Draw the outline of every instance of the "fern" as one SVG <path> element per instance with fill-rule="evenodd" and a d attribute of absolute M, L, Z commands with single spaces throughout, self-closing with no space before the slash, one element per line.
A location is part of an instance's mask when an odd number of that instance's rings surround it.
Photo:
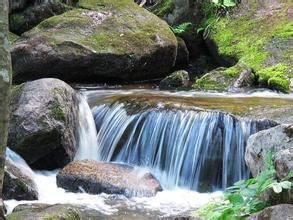
<path fill-rule="evenodd" d="M 175 27 L 170 27 L 174 34 L 177 35 L 181 34 L 187 31 L 187 30 L 191 24 L 190 22 L 185 22 Z"/>

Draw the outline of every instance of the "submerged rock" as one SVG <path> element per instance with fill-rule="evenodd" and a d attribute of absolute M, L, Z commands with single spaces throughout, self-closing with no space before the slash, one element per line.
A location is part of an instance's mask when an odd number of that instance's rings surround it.
<path fill-rule="evenodd" d="M 69 164 L 58 173 L 57 178 L 57 185 L 72 192 L 84 191 L 93 194 L 105 193 L 112 194 L 122 194 L 128 197 L 137 196 L 154 196 L 158 191 L 162 191 L 160 184 L 156 178 L 151 174 L 128 165 L 112 163 L 104 163 L 88 160 L 81 161 L 74 161 Z"/>
<path fill-rule="evenodd" d="M 3 190 L 2 192 L 4 201 L 5 200 L 13 199 L 18 200 L 37 200 L 38 198 L 38 193 L 36 185 L 31 176 L 26 173 L 25 171 L 18 167 L 13 164 L 10 160 L 6 160 L 4 172 Z"/>
<path fill-rule="evenodd" d="M 293 125 L 280 125 L 269 129 L 261 131 L 249 137 L 247 144 L 245 155 L 245 159 L 246 163 L 250 170 L 253 176 L 256 176 L 257 174 L 265 169 L 265 158 L 268 152 L 272 151 L 274 154 L 273 161 L 276 171 L 276 175 L 278 179 L 282 179 L 287 176 L 289 172 L 293 170 Z M 289 203 L 293 203 L 293 190 L 288 190 L 290 191 L 284 190 L 282 193 L 278 194 L 273 193 L 271 189 L 267 191 L 263 194 L 262 199 L 272 204 Z"/>
<path fill-rule="evenodd" d="M 167 24 L 151 13 L 137 5 L 132 1 L 111 0 L 106 2 L 101 0 L 93 2 L 84 0 L 79 2 L 79 6 L 84 9 L 75 9 L 58 16 L 55 16 L 44 21 L 31 31 L 25 33 L 14 45 L 11 50 L 14 75 L 14 81 L 19 82 L 45 77 L 56 77 L 68 81 L 77 82 L 131 81 L 135 80 L 152 79 L 165 76 L 175 64 L 177 48 L 177 40 Z"/>
<path fill-rule="evenodd" d="M 25 83 L 15 87 L 13 91 L 13 95 L 11 103 L 11 113 L 9 126 L 8 145 L 16 152 L 23 157 L 32 168 L 41 169 L 54 169 L 62 167 L 72 160 L 76 151 L 75 147 L 76 143 L 75 133 L 77 125 L 78 115 L 77 95 L 75 91 L 67 84 L 57 79 L 48 78 Z"/>
<path fill-rule="evenodd" d="M 248 217 L 248 220 L 272 220 L 291 219 L 293 215 L 293 205 L 287 204 L 282 204 L 274 206 L 273 206 L 266 208 L 263 210 L 259 212 L 252 215 L 253 216 Z"/>
<path fill-rule="evenodd" d="M 22 219 L 25 220 L 36 220 L 59 219 L 66 220 L 93 219 L 97 219 L 104 220 L 108 219 L 108 216 L 101 213 L 101 212 L 86 207 L 74 205 L 64 204 L 58 204 L 54 205 L 44 204 L 34 203 L 36 204 L 22 204 L 15 207 L 12 213 L 5 217 L 8 220 Z"/>
<path fill-rule="evenodd" d="M 170 75 L 165 78 L 160 82 L 159 87 L 162 89 L 178 88 L 187 87 L 189 83 L 189 75 L 187 71 L 183 70 L 179 70 L 174 72 Z"/>

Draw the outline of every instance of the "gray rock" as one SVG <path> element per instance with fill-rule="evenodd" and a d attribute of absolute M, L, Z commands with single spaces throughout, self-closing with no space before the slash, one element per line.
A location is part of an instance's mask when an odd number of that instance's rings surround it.
<path fill-rule="evenodd" d="M 159 87 L 162 89 L 179 88 L 187 87 L 189 83 L 189 75 L 187 71 L 183 70 L 179 70 L 174 72 L 170 75 L 165 78 L 160 82 Z"/>
<path fill-rule="evenodd" d="M 9 126 L 8 143 L 10 148 L 22 156 L 31 167 L 38 169 L 54 169 L 62 167 L 68 163 L 73 159 L 76 149 L 75 150 L 76 140 L 75 133 L 77 125 L 77 120 L 78 109 L 76 92 L 67 84 L 57 79 L 47 78 L 26 83 L 16 87 L 13 91 L 13 95 L 11 103 L 11 113 Z"/>
<path fill-rule="evenodd" d="M 96 210 L 91 209 L 86 207 L 66 204 L 55 204 L 57 205 L 41 204 L 36 203 L 34 204 L 25 204 L 19 205 L 15 207 L 12 213 L 5 218 L 8 220 L 13 220 L 17 219 L 28 220 L 34 220 L 55 219 L 70 220 L 75 219 L 73 220 L 86 219 L 97 219 L 104 220 L 108 219 L 107 216 Z"/>
<path fill-rule="evenodd" d="M 72 192 L 84 191 L 93 194 L 105 193 L 112 194 L 122 194 L 128 197 L 137 196 L 154 196 L 157 192 L 162 190 L 159 182 L 153 175 L 125 164 L 108 163 L 104 163 L 88 160 L 83 160 L 81 161 L 75 161 L 70 163 L 59 172 L 57 176 L 57 185 Z"/>
<path fill-rule="evenodd" d="M 157 16 L 140 7 L 132 1 L 125 1 L 122 3 L 116 0 L 108 1 L 84 1 L 79 1 L 79 6 L 84 9 L 74 9 L 60 15 L 52 17 L 40 23 L 37 27 L 26 33 L 14 44 L 11 51 L 15 82 L 21 82 L 46 77 L 55 77 L 66 81 L 75 82 L 81 82 L 130 81 L 149 79 L 154 79 L 165 76 L 174 67 L 175 63 L 177 48 L 177 42 L 176 38 L 165 21 L 160 20 Z"/>
<path fill-rule="evenodd" d="M 276 171 L 276 177 L 281 179 L 288 175 L 293 169 L 293 164 L 292 160 L 293 156 L 293 125 L 284 125 L 284 124 L 269 129 L 261 131 L 249 137 L 247 144 L 245 155 L 245 159 L 246 163 L 254 177 L 260 172 L 265 169 L 265 158 L 268 152 L 270 151 L 274 152 L 273 161 Z M 293 190 L 284 190 L 279 194 L 274 193 L 272 189 L 267 189 L 261 196 L 262 200 L 271 204 L 289 203 L 293 203 Z"/>
<path fill-rule="evenodd" d="M 288 156 L 289 161 L 286 161 L 286 157 L 280 158 L 281 155 L 284 154 L 284 151 L 291 154 L 293 146 L 293 137 L 291 133 L 293 129 L 292 125 L 280 125 L 269 129 L 261 131 L 249 137 L 247 144 L 245 155 L 245 160 L 252 173 L 253 176 L 255 176 L 261 171 L 265 169 L 265 162 L 264 164 L 266 154 L 270 151 L 274 151 L 275 153 L 274 161 L 276 166 L 276 170 L 282 172 L 280 173 L 277 172 L 277 176 L 282 177 L 286 176 L 291 168 L 291 171 L 293 168 L 292 163 L 290 160 L 291 156 Z M 282 168 L 287 166 L 287 171 Z"/>
<path fill-rule="evenodd" d="M 248 220 L 291 220 L 293 215 L 293 205 L 287 204 L 281 204 L 279 205 L 273 206 L 266 208 L 263 210 L 257 213 L 252 215 L 253 216 L 248 217 Z"/>
<path fill-rule="evenodd" d="M 3 191 L 2 190 L 4 200 L 14 199 L 17 200 L 37 200 L 38 198 L 38 193 L 36 185 L 34 181 L 30 175 L 20 168 L 14 165 L 10 160 L 6 160 L 4 172 Z"/>
<path fill-rule="evenodd" d="M 237 88 L 250 87 L 255 84 L 255 76 L 252 71 L 252 69 L 248 68 L 247 69 L 243 69 L 240 73 L 239 77 L 236 80 L 233 85 L 233 87 Z"/>

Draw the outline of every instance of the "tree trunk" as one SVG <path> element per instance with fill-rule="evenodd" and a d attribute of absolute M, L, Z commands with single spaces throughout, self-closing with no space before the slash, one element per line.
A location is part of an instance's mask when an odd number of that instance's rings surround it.
<path fill-rule="evenodd" d="M 7 131 L 9 112 L 9 102 L 10 94 L 11 76 L 12 78 L 11 69 L 11 61 L 9 49 L 8 32 L 8 0 L 1 0 L 0 3 L 0 204 L 1 208 L 0 213 L 0 219 L 4 219 L 4 215 L 2 197 L 2 189 L 4 169 L 5 159 L 5 153 L 7 137 Z"/>

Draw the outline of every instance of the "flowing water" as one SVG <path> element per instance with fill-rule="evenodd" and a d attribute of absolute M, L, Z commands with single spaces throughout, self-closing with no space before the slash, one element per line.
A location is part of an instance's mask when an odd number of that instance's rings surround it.
<path fill-rule="evenodd" d="M 181 93 L 159 92 L 151 90 L 98 90 L 96 91 L 84 91 L 80 99 L 80 103 L 78 151 L 74 159 L 94 159 L 100 161 L 117 161 L 131 164 L 150 171 L 159 179 L 163 186 L 164 191 L 151 198 L 141 197 L 127 198 L 123 196 L 102 194 L 98 195 L 91 195 L 84 193 L 70 193 L 56 186 L 56 171 L 49 172 L 32 171 L 18 155 L 11 151 L 7 150 L 7 158 L 25 169 L 35 179 L 39 193 L 39 200 L 34 202 L 53 204 L 79 204 L 98 210 L 106 215 L 117 216 L 133 213 L 154 218 L 158 216 L 170 216 L 188 212 L 197 208 L 213 198 L 222 195 L 215 190 L 223 189 L 239 179 L 247 178 L 248 172 L 243 160 L 245 143 L 249 135 L 256 132 L 258 128 L 255 120 L 241 119 L 223 111 L 244 115 L 248 110 L 275 106 L 284 108 L 293 106 L 293 98 L 288 96 L 270 95 L 269 99 L 258 94 L 237 96 L 233 95 L 190 93 Z M 28 201 L 11 201 L 5 201 L 9 212 L 19 203 L 28 203 Z M 196 190 L 206 191 L 208 193 L 200 193 Z M 207 111 L 201 108 L 213 109 Z"/>

